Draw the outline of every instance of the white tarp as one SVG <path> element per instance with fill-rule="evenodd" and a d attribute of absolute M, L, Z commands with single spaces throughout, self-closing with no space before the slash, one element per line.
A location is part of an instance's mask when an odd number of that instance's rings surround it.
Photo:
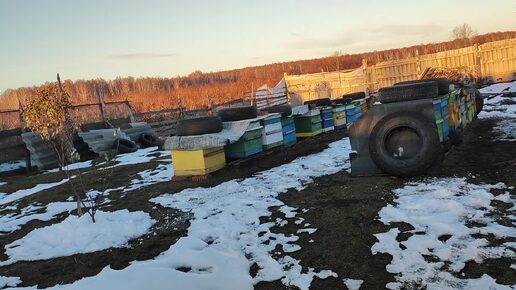
<path fill-rule="evenodd" d="M 280 113 L 274 113 L 252 119 L 230 122 L 224 122 L 222 131 L 218 133 L 190 136 L 175 136 L 169 137 L 165 140 L 164 149 L 169 150 L 197 150 L 220 147 L 223 147 L 229 144 L 237 142 L 247 130 L 252 129 L 259 126 L 259 121 L 268 117 L 280 116 Z"/>

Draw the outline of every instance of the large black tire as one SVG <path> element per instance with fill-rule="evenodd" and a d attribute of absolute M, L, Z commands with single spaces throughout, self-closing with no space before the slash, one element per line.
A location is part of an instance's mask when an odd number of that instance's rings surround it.
<path fill-rule="evenodd" d="M 220 109 L 218 112 L 218 116 L 222 119 L 223 122 L 236 121 L 257 118 L 258 114 L 256 106 L 240 106 L 238 107 L 233 107 Z"/>
<path fill-rule="evenodd" d="M 430 79 L 418 80 L 399 82 L 400 83 L 395 83 L 394 86 L 402 85 L 407 84 L 416 84 L 426 82 L 430 82 L 432 81 L 437 83 L 438 87 L 438 94 L 439 96 L 444 95 L 449 93 L 450 81 L 446 78 L 434 78 Z"/>
<path fill-rule="evenodd" d="M 399 177 L 406 177 L 417 176 L 425 173 L 435 162 L 438 158 L 442 158 L 442 148 L 439 139 L 435 122 L 415 112 L 398 112 L 389 115 L 380 120 L 373 129 L 370 135 L 369 144 L 369 148 L 371 157 L 378 167 L 388 174 Z"/>
<path fill-rule="evenodd" d="M 139 135 L 138 141 L 142 147 L 146 148 L 149 147 L 159 146 L 160 142 L 159 137 L 153 134 L 143 133 Z"/>
<path fill-rule="evenodd" d="M 332 102 L 330 98 L 320 98 L 322 99 L 318 99 L 306 101 L 305 100 L 304 105 L 314 105 L 317 107 L 327 106 L 331 106 L 332 104 Z"/>
<path fill-rule="evenodd" d="M 138 149 L 137 145 L 132 141 L 127 139 L 121 139 L 123 138 L 115 140 L 113 147 L 116 149 L 118 154 L 132 153 L 137 151 Z"/>
<path fill-rule="evenodd" d="M 265 108 L 261 111 L 265 111 L 269 113 L 281 113 L 282 117 L 289 116 L 292 114 L 292 108 L 291 106 L 287 104 L 288 105 L 279 105 L 266 108 Z"/>
<path fill-rule="evenodd" d="M 450 130 L 449 135 L 450 143 L 453 145 L 460 145 L 463 141 L 462 133 L 459 127 L 458 129 Z"/>
<path fill-rule="evenodd" d="M 367 97 L 366 96 L 365 92 L 355 92 L 357 93 L 352 93 L 343 95 L 342 98 L 351 98 L 353 100 L 363 99 Z"/>
<path fill-rule="evenodd" d="M 177 125 L 176 134 L 178 136 L 186 136 L 201 135 L 213 133 L 217 133 L 222 131 L 222 122 L 220 118 L 216 116 L 207 116 L 209 117 L 204 117 L 189 119 L 180 120 Z"/>
<path fill-rule="evenodd" d="M 379 101 L 382 103 L 389 103 L 407 101 L 434 98 L 438 96 L 438 86 L 436 82 L 420 82 L 422 83 L 410 84 L 405 84 L 389 87 L 379 88 Z"/>
<path fill-rule="evenodd" d="M 337 99 L 333 100 L 333 103 L 336 104 L 341 104 L 345 105 L 350 104 L 353 100 L 350 98 L 343 98 L 341 99 Z"/>

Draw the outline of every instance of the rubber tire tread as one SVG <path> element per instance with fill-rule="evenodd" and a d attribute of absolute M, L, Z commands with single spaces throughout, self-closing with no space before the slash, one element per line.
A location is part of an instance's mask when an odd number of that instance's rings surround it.
<path fill-rule="evenodd" d="M 438 86 L 436 82 L 421 82 L 423 83 L 409 84 L 404 84 L 390 87 L 386 87 L 379 89 L 379 101 L 384 104 L 389 103 L 408 101 L 415 100 L 436 98 L 438 95 Z"/>
<path fill-rule="evenodd" d="M 256 106 L 240 106 L 236 107 L 233 107 L 225 108 L 218 110 L 218 115 L 221 119 L 223 122 L 236 121 L 237 121 L 256 118 L 258 116 L 258 112 Z"/>
<path fill-rule="evenodd" d="M 292 107 L 289 105 L 277 105 L 271 107 L 265 108 L 261 111 L 265 111 L 269 113 L 281 113 L 282 117 L 288 116 L 292 115 Z"/>
<path fill-rule="evenodd" d="M 176 132 L 176 136 L 188 136 L 201 135 L 222 132 L 222 122 L 219 116 L 208 116 L 208 117 L 204 117 L 180 120 L 177 125 Z"/>
<path fill-rule="evenodd" d="M 396 112 L 385 117 L 378 122 L 370 134 L 369 145 L 370 156 L 378 167 L 386 173 L 398 177 L 408 177 L 417 176 L 425 173 L 435 162 L 439 158 L 443 158 L 442 154 L 444 154 L 439 139 L 435 122 L 415 112 Z M 414 129 L 422 140 L 422 145 L 418 154 L 410 159 L 397 159 L 390 155 L 385 149 L 386 138 L 390 132 L 401 127 L 408 127 Z"/>
<path fill-rule="evenodd" d="M 433 81 L 437 83 L 438 87 L 438 94 L 439 96 L 448 94 L 449 93 L 450 81 L 446 78 L 431 78 L 433 79 L 414 80 L 395 83 L 394 86 L 396 86 L 406 84 L 415 84 L 420 83 Z"/>
<path fill-rule="evenodd" d="M 322 98 L 313 100 L 306 101 L 305 100 L 304 105 L 310 105 L 312 104 L 316 106 L 317 107 L 327 106 L 331 106 L 332 104 L 332 100 L 329 98 Z"/>
<path fill-rule="evenodd" d="M 366 96 L 365 92 L 354 92 L 356 93 L 345 94 L 340 98 L 351 98 L 353 100 L 363 99 L 367 97 Z"/>
<path fill-rule="evenodd" d="M 132 141 L 128 139 L 125 139 L 121 138 L 116 140 L 115 141 L 113 146 L 115 150 L 116 149 L 118 154 L 132 153 L 137 151 L 138 149 L 137 145 Z"/>

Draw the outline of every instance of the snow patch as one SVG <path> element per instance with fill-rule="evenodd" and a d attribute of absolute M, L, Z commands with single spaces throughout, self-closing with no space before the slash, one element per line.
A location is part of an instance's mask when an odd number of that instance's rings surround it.
<path fill-rule="evenodd" d="M 55 224 L 34 230 L 22 238 L 6 245 L 5 252 L 10 259 L 0 264 L 9 264 L 19 261 L 28 261 L 41 260 L 81 253 L 87 253 L 102 250 L 113 247 L 118 248 L 126 246 L 128 241 L 132 239 L 146 234 L 155 221 L 150 218 L 149 214 L 140 211 L 136 212 L 130 212 L 126 209 L 113 212 L 108 212 L 98 211 L 95 216 L 96 221 L 94 224 L 88 214 L 83 214 L 81 217 L 73 216 L 68 217 L 60 223 Z"/>
<path fill-rule="evenodd" d="M 396 281 L 387 285 L 388 289 L 398 289 L 411 288 L 415 285 L 420 285 L 430 289 L 510 289 L 510 287 L 498 284 L 487 274 L 478 279 L 458 279 L 451 273 L 460 273 L 467 261 L 474 261 L 480 264 L 485 258 L 516 257 L 515 253 L 506 245 L 491 246 L 486 238 L 475 236 L 493 234 L 497 239 L 516 238 L 516 230 L 512 227 L 508 227 L 498 224 L 490 214 L 496 209 L 490 203 L 496 198 L 490 193 L 490 189 L 506 189 L 505 185 L 501 183 L 493 185 L 484 184 L 480 185 L 469 184 L 464 178 L 443 178 L 441 179 L 431 179 L 418 183 L 409 183 L 403 188 L 394 190 L 396 197 L 394 204 L 385 207 L 379 212 L 380 220 L 385 224 L 404 222 L 413 226 L 417 234 L 400 243 L 395 239 L 400 232 L 397 228 L 375 235 L 379 241 L 372 248 L 373 253 L 387 253 L 393 256 L 393 260 L 386 268 L 388 272 L 396 274 Z M 507 202 L 515 205 L 515 199 L 500 198 Z M 515 223 L 514 216 L 505 215 Z"/>
<path fill-rule="evenodd" d="M 0 276 L 0 289 L 4 288 L 5 287 L 14 287 L 22 282 L 20 278 L 18 277 L 10 277 Z"/>
<path fill-rule="evenodd" d="M 359 290 L 364 281 L 362 280 L 358 280 L 346 278 L 342 280 L 343 281 L 345 285 L 348 289 L 349 290 Z"/>
<path fill-rule="evenodd" d="M 52 183 L 44 184 L 39 184 L 35 186 L 32 188 L 19 190 L 13 193 L 9 194 L 4 193 L 0 193 L 0 205 L 3 205 L 20 199 L 34 194 L 44 190 L 52 188 L 60 185 L 63 184 L 69 180 L 70 179 L 64 179 L 60 181 Z"/>
<path fill-rule="evenodd" d="M 167 151 L 159 151 L 157 147 L 150 147 L 148 148 L 140 149 L 135 152 L 131 153 L 122 154 L 118 155 L 114 161 L 118 163 L 112 167 L 115 167 L 144 163 L 146 163 L 154 159 L 163 157 L 170 156 L 171 153 Z M 154 155 L 159 154 L 158 157 Z"/>
<path fill-rule="evenodd" d="M 505 119 L 500 121 L 499 120 L 497 124 L 494 128 L 495 131 L 499 133 L 500 137 L 495 140 L 508 141 L 516 141 L 516 118 L 512 119 Z"/>
<path fill-rule="evenodd" d="M 68 171 L 81 169 L 88 168 L 92 166 L 92 161 L 90 160 L 87 161 L 70 164 L 64 167 L 63 166 L 63 170 Z M 50 173 L 55 173 L 60 171 L 59 168 L 55 168 L 55 169 L 48 170 L 45 172 Z"/>
<path fill-rule="evenodd" d="M 246 179 L 228 181 L 211 188 L 190 188 L 174 194 L 167 194 L 150 200 L 165 206 L 179 209 L 193 214 L 187 236 L 180 239 L 166 251 L 150 261 L 136 261 L 122 270 L 114 270 L 106 267 L 97 276 L 82 279 L 72 284 L 57 286 L 49 289 L 109 289 L 113 288 L 130 290 L 143 289 L 159 289 L 166 285 L 173 285 L 178 289 L 253 289 L 253 285 L 261 281 L 272 281 L 280 279 L 285 285 L 299 288 L 303 290 L 308 289 L 314 277 L 324 278 L 338 275 L 328 270 L 317 272 L 311 268 L 303 269 L 298 261 L 289 256 L 277 258 L 273 257 L 276 246 L 282 246 L 285 252 L 300 247 L 294 244 L 299 238 L 295 235 L 273 233 L 269 230 L 275 226 L 275 222 L 260 224 L 260 217 L 271 216 L 270 207 L 280 207 L 284 205 L 276 196 L 292 188 L 301 190 L 316 177 L 332 174 L 349 168 L 348 154 L 350 150 L 349 138 L 330 144 L 328 149 L 316 154 L 299 158 L 289 163 L 254 175 Z M 254 262 L 260 267 L 255 278 L 251 277 L 249 271 Z M 293 209 L 284 207 L 285 212 L 295 216 Z"/>
<path fill-rule="evenodd" d="M 166 164 L 159 164 L 155 169 L 151 169 L 140 172 L 137 174 L 142 178 L 138 179 L 131 180 L 131 185 L 124 189 L 124 192 L 132 191 L 144 187 L 159 183 L 164 182 L 170 181 L 174 174 L 173 167 L 171 163 Z"/>
<path fill-rule="evenodd" d="M 0 232 L 11 232 L 20 229 L 20 227 L 33 220 L 47 221 L 52 219 L 59 214 L 65 212 L 69 212 L 75 209 L 77 206 L 75 202 L 55 202 L 48 204 L 45 208 L 45 212 L 41 213 L 37 213 L 35 212 L 44 208 L 41 206 L 37 206 L 31 205 L 27 207 L 22 209 L 20 214 L 9 214 L 0 216 Z"/>
<path fill-rule="evenodd" d="M 19 161 L 15 161 L 6 163 L 1 163 L 0 166 L 0 172 L 4 172 L 11 171 L 18 169 L 27 167 L 26 166 L 26 161 L 24 160 L 17 160 Z"/>
<path fill-rule="evenodd" d="M 488 86 L 481 89 L 478 91 L 483 95 L 492 95 L 506 93 L 512 93 L 516 92 L 516 81 L 513 82 L 499 83 Z"/>

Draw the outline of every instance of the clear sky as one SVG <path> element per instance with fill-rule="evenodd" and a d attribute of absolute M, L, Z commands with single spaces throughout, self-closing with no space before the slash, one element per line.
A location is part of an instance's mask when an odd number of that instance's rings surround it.
<path fill-rule="evenodd" d="M 328 56 L 335 51 L 354 53 L 448 40 L 454 26 L 467 22 L 480 33 L 509 30 L 516 30 L 516 0 L 439 0 L 429 1 L 407 0 L 226 0 L 212 1 L 180 0 L 0 0 L 0 92 L 8 88 L 36 85 L 48 81 L 53 81 L 57 72 L 65 79 L 115 78 L 119 76 L 159 76 L 168 77 L 187 74 L 195 70 L 208 72 L 276 62 Z"/>

